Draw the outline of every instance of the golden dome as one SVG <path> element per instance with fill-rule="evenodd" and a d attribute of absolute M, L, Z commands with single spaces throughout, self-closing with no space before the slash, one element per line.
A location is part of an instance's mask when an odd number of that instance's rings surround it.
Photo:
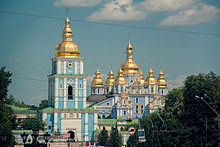
<path fill-rule="evenodd" d="M 105 84 L 107 86 L 114 85 L 115 81 L 114 76 L 113 78 L 114 73 L 113 73 L 112 69 L 111 69 L 108 75 L 109 75 L 109 76 L 106 81 Z"/>
<path fill-rule="evenodd" d="M 140 73 L 139 71 L 140 75 L 140 82 L 143 86 L 145 83 L 145 81 L 143 77 L 143 72 L 141 70 L 141 64 L 140 66 Z"/>
<path fill-rule="evenodd" d="M 158 87 L 162 88 L 166 88 L 167 87 L 167 83 L 163 76 L 164 76 L 164 73 L 162 71 L 162 65 L 159 73 L 158 72 L 159 78 L 157 80 Z"/>
<path fill-rule="evenodd" d="M 72 40 L 73 34 L 72 36 L 72 31 L 69 25 L 70 23 L 70 21 L 67 15 L 65 22 L 65 26 L 63 30 L 63 34 L 62 35 L 63 41 L 57 45 L 55 49 L 55 53 L 56 57 L 65 58 L 74 58 L 79 57 L 80 51 L 78 45 L 73 42 Z"/>
<path fill-rule="evenodd" d="M 126 62 L 121 65 L 121 67 L 123 71 L 123 73 L 138 73 L 138 68 L 137 64 L 133 61 L 132 52 L 133 54 L 132 47 L 132 46 L 130 42 L 130 32 L 129 35 L 129 42 L 127 48 L 127 53 L 126 51 L 127 57 Z"/>
<path fill-rule="evenodd" d="M 95 76 L 92 82 L 92 87 L 103 87 L 103 81 L 100 76 L 101 73 L 100 73 L 98 69 L 98 64 L 97 66 L 97 71 L 93 74 L 95 74 Z"/>
<path fill-rule="evenodd" d="M 150 69 L 148 73 L 149 73 L 149 75 L 146 79 L 145 84 L 157 84 L 157 81 L 153 75 L 154 72 L 153 71 L 151 68 L 151 63 L 150 65 Z"/>
<path fill-rule="evenodd" d="M 127 84 L 128 83 L 126 79 L 123 75 L 123 70 L 122 72 L 121 66 L 118 72 L 118 76 L 116 77 L 115 84 Z"/>

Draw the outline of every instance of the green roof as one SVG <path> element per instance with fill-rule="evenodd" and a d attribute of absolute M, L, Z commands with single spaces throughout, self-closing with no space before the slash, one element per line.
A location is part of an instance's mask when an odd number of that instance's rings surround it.
<path fill-rule="evenodd" d="M 82 108 L 58 108 L 48 107 L 40 110 L 97 110 L 95 109 L 90 107 Z"/>
<path fill-rule="evenodd" d="M 127 119 L 99 119 L 98 122 L 99 125 L 112 125 L 112 126 L 116 124 L 116 122 L 122 122 L 123 121 L 127 123 L 123 124 L 119 124 L 117 123 L 118 126 L 123 125 L 129 125 L 138 123 L 138 119 L 132 119 L 132 122 L 127 122 Z"/>
<path fill-rule="evenodd" d="M 36 113 L 38 112 L 34 110 L 30 110 L 29 108 L 24 108 L 11 105 L 9 105 L 15 113 Z"/>

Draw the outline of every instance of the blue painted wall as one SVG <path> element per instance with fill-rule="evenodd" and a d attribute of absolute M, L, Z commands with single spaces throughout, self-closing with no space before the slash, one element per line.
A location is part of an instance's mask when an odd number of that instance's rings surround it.
<path fill-rule="evenodd" d="M 85 141 L 85 113 L 82 113 L 81 116 L 81 141 Z"/>
<path fill-rule="evenodd" d="M 52 133 L 54 130 L 54 113 L 47 113 L 47 117 L 46 115 L 47 121 L 47 130 L 50 132 L 48 133 Z M 49 128 L 49 126 L 50 126 L 50 127 Z"/>
<path fill-rule="evenodd" d="M 94 113 L 88 113 L 88 127 L 89 141 L 94 141 Z"/>

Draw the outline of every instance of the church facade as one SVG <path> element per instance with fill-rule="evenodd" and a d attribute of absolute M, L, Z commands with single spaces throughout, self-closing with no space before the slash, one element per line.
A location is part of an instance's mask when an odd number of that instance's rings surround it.
<path fill-rule="evenodd" d="M 165 96 L 167 93 L 167 83 L 163 76 L 165 75 L 162 71 L 162 65 L 160 70 L 158 80 L 153 76 L 154 72 L 151 67 L 151 63 L 148 73 L 149 74 L 145 80 L 143 77 L 143 73 L 134 61 L 132 56 L 133 52 L 132 46 L 130 42 L 130 34 L 129 37 L 129 42 L 127 48 L 126 55 L 127 53 L 126 61 L 120 66 L 118 71 L 118 75 L 114 79 L 114 74 L 112 68 L 108 74 L 109 76 L 104 83 L 100 76 L 101 72 L 99 70 L 97 65 L 97 71 L 93 74 L 96 74 L 92 82 L 91 89 L 91 95 L 87 97 L 87 102 L 91 105 L 89 106 L 99 110 L 99 117 L 104 118 L 111 117 L 115 119 L 125 119 L 140 118 L 144 115 L 146 115 L 164 106 L 165 104 Z"/>
<path fill-rule="evenodd" d="M 96 130 L 98 122 L 98 117 L 97 110 L 90 108 L 86 108 L 86 77 L 87 77 L 84 73 L 84 57 L 79 57 L 80 51 L 78 45 L 73 42 L 72 37 L 73 37 L 71 28 L 70 27 L 70 21 L 67 16 L 65 21 L 65 25 L 62 36 L 63 41 L 56 46 L 55 53 L 55 57 L 51 59 L 52 63 L 52 73 L 48 77 L 48 97 L 49 107 L 41 110 L 41 119 L 46 122 L 46 127 L 49 133 L 57 132 L 63 134 L 70 133 L 70 137 L 78 141 L 94 141 L 94 131 Z"/>

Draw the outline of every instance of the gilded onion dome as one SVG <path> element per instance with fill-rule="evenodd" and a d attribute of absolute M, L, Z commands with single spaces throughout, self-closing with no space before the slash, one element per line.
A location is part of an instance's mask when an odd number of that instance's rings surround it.
<path fill-rule="evenodd" d="M 161 88 L 166 88 L 167 87 L 167 83 L 163 76 L 164 76 L 164 73 L 162 71 L 162 66 L 161 64 L 160 70 L 159 74 L 158 72 L 159 78 L 157 80 L 158 87 Z"/>
<path fill-rule="evenodd" d="M 95 76 L 92 82 L 92 87 L 103 87 L 103 81 L 100 76 L 101 73 L 100 73 L 98 69 L 98 65 L 97 64 L 97 69 L 95 73 L 94 72 Z"/>
<path fill-rule="evenodd" d="M 130 42 L 130 32 L 129 34 L 129 42 L 127 48 L 127 53 L 126 51 L 127 57 L 126 62 L 121 65 L 121 67 L 123 71 L 124 74 L 129 73 L 138 73 L 138 68 L 137 64 L 133 61 L 132 52 L 133 54 L 132 47 L 132 46 Z"/>
<path fill-rule="evenodd" d="M 114 85 L 115 81 L 114 76 L 113 78 L 114 73 L 113 73 L 112 69 L 111 69 L 108 75 L 109 75 L 109 76 L 106 81 L 105 84 L 107 86 Z"/>
<path fill-rule="evenodd" d="M 118 75 L 115 80 L 115 84 L 127 84 L 128 83 L 126 79 L 123 75 L 123 70 L 122 72 L 121 66 L 118 72 Z"/>
<path fill-rule="evenodd" d="M 149 76 L 146 78 L 145 83 L 146 84 L 157 84 L 157 81 L 153 75 L 154 72 L 153 71 L 151 68 L 151 62 L 150 65 L 150 69 L 148 73 L 149 73 Z"/>
<path fill-rule="evenodd" d="M 140 82 L 143 86 L 145 83 L 145 81 L 143 77 L 143 72 L 141 70 L 141 64 L 140 66 L 140 73 L 139 71 L 140 75 Z"/>
<path fill-rule="evenodd" d="M 64 27 L 62 35 L 63 41 L 57 45 L 55 49 L 55 53 L 56 57 L 65 58 L 74 58 L 79 57 L 80 51 L 78 45 L 73 42 L 72 40 L 73 34 L 72 36 L 72 31 L 69 25 L 70 23 L 70 21 L 68 17 L 68 14 L 67 15 L 65 22 L 65 27 Z M 67 12 L 68 13 L 68 9 Z"/>

